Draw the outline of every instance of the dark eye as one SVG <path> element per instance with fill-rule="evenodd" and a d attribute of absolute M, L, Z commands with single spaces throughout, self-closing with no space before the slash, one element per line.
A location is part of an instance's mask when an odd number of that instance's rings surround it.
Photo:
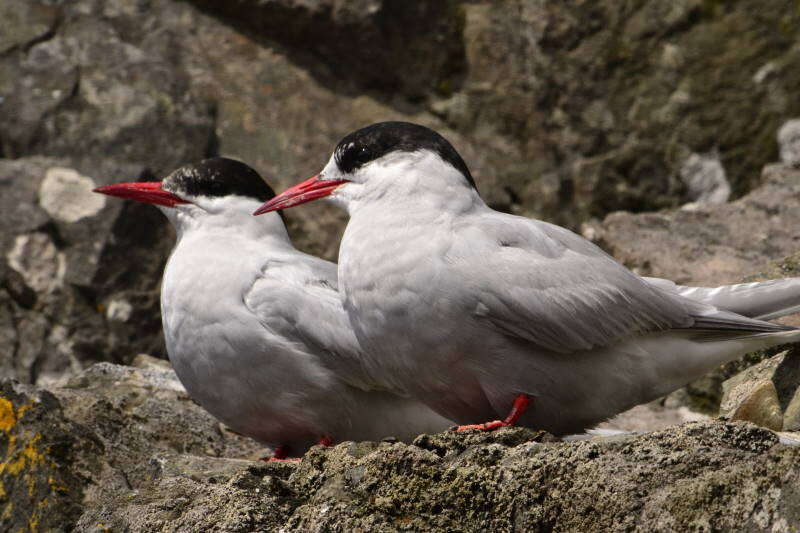
<path fill-rule="evenodd" d="M 372 153 L 370 149 L 364 146 L 356 148 L 353 157 L 355 161 L 362 164 L 368 162 L 372 159 Z"/>
<path fill-rule="evenodd" d="M 372 148 L 365 144 L 361 143 L 350 143 L 336 150 L 336 161 L 341 171 L 347 173 L 352 172 L 373 160 L 379 155 L 374 152 Z"/>

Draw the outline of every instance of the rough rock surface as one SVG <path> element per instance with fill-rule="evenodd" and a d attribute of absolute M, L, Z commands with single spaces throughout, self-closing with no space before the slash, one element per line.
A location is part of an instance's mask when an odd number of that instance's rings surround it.
<path fill-rule="evenodd" d="M 788 445 L 796 441 L 746 423 L 695 422 L 648 434 L 625 434 L 563 443 L 546 434 L 518 428 L 482 433 L 422 435 L 409 445 L 388 440 L 378 443 L 342 443 L 328 449 L 315 447 L 298 463 L 265 463 L 255 460 L 264 450 L 225 430 L 186 397 L 171 371 L 145 361 L 142 369 L 101 363 L 72 378 L 65 387 L 46 390 L 8 381 L 0 383 L 0 508 L 0 530 L 149 531 L 268 531 L 437 530 L 466 531 L 597 530 L 620 531 L 718 530 L 723 529 L 789 531 L 800 519 L 800 448 Z"/>
<path fill-rule="evenodd" d="M 761 166 L 777 158 L 776 131 L 800 106 L 792 96 L 800 86 L 797 24 L 800 14 L 794 6 L 775 0 L 754 6 L 746 2 L 719 3 L 689 0 L 667 4 L 658 1 L 567 3 L 557 4 L 520 0 L 499 4 L 487 1 L 417 2 L 319 0 L 300 2 L 240 0 L 224 3 L 194 0 L 262 43 L 285 52 L 292 60 L 307 67 L 314 79 L 301 92 L 308 105 L 323 114 L 311 123 L 293 125 L 310 148 L 317 126 L 331 148 L 324 101 L 330 101 L 340 127 L 385 117 L 410 118 L 438 127 L 450 135 L 475 171 L 481 189 L 492 205 L 569 224 L 617 209 L 645 210 L 669 206 L 690 198 L 679 174 L 693 154 L 717 153 L 736 195 L 751 189 Z M 269 138 L 281 136 L 270 122 L 254 121 L 251 133 Z M 271 117 L 293 112 L 258 98 Z M 243 77 L 264 79 L 259 65 Z M 404 29 L 398 39 L 393 20 Z M 245 96 L 231 98 L 243 105 L 249 97 Z"/>
<path fill-rule="evenodd" d="M 795 118 L 782 125 L 778 132 L 777 138 L 779 144 L 781 161 L 786 164 L 796 166 L 800 165 L 800 119 Z"/>
<path fill-rule="evenodd" d="M 48 391 L 6 380 L 0 383 L 0 487 L 0 531 L 29 531 L 69 530 L 89 507 L 100 505 L 112 494 L 131 494 L 148 482 L 159 468 L 158 454 L 195 454 L 212 463 L 217 456 L 236 457 L 259 451 L 254 442 L 223 430 L 213 418 L 190 400 L 170 369 L 124 367 L 101 362 L 76 376 L 63 387 Z"/>
<path fill-rule="evenodd" d="M 93 187 L 117 181 L 123 176 L 136 180 L 142 173 L 144 167 L 105 159 L 88 164 L 65 158 L 28 157 L 0 162 L 0 291 L 0 374 L 26 382 L 54 379 L 71 369 L 79 369 L 95 360 L 127 361 L 140 351 L 164 355 L 158 301 L 159 277 L 173 238 L 171 229 L 163 223 L 163 216 L 150 206 L 111 201 L 90 191 Z"/>
<path fill-rule="evenodd" d="M 720 409 L 720 416 L 730 420 L 746 420 L 777 431 L 800 431 L 800 352 L 796 347 L 768 358 L 753 366 L 742 371 L 722 384 L 723 392 Z"/>
<path fill-rule="evenodd" d="M 714 286 L 741 282 L 743 277 L 762 270 L 767 262 L 789 256 L 797 252 L 800 245 L 800 169 L 779 165 L 769 165 L 762 172 L 762 185 L 744 197 L 723 205 L 691 205 L 679 210 L 639 214 L 623 212 L 612 213 L 601 222 L 586 223 L 583 227 L 582 232 L 639 274 L 670 279 L 678 283 L 702 286 Z M 775 269 L 773 278 L 793 275 L 785 269 Z"/>

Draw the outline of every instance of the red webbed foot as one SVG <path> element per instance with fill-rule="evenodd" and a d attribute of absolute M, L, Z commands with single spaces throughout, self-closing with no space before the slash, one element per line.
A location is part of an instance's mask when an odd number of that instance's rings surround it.
<path fill-rule="evenodd" d="M 497 420 L 488 422 L 481 424 L 464 425 L 454 428 L 453 431 L 460 432 L 476 429 L 482 431 L 491 431 L 502 427 L 513 426 L 525 412 L 530 404 L 531 398 L 526 394 L 518 394 L 514 401 L 511 410 L 508 415 L 504 420 Z"/>

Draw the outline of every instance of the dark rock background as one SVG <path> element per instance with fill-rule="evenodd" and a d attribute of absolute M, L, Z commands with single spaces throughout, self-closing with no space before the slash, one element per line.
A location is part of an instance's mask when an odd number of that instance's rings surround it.
<path fill-rule="evenodd" d="M 350 445 L 311 453 L 301 466 L 259 466 L 249 460 L 264 452 L 223 429 L 158 372 L 94 362 L 130 363 L 139 352 L 165 358 L 158 305 L 158 284 L 174 235 L 157 210 L 89 193 L 92 187 L 113 182 L 158 178 L 184 163 L 215 155 L 235 156 L 253 165 L 279 190 L 318 171 L 340 136 L 371 122 L 393 119 L 420 122 L 443 132 L 465 157 L 487 202 L 497 209 L 550 220 L 581 232 L 641 274 L 707 285 L 800 274 L 800 5 L 786 1 L 651 0 L 576 2 L 445 0 L 162 0 L 5 0 L 0 3 L 0 376 L 36 386 L 5 382 L 0 397 L 0 503 L 0 530 L 53 529 L 67 523 L 79 530 L 307 529 L 314 530 L 457 528 L 533 529 L 706 530 L 733 528 L 786 530 L 798 521 L 796 450 L 786 437 L 739 423 L 705 422 L 648 435 L 581 443 L 537 443 L 539 436 L 514 431 L 483 439 L 426 436 L 414 446 L 391 443 Z M 286 214 L 297 245 L 313 253 L 334 259 L 345 215 L 326 205 L 293 209 Z M 716 412 L 725 379 L 768 354 L 758 354 L 709 376 L 666 401 Z M 747 405 L 769 406 L 752 390 Z M 784 368 L 772 358 L 762 368 Z"/>

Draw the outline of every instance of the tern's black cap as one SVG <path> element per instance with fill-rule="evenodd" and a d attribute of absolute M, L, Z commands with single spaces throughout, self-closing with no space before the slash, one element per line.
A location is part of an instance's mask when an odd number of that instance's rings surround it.
<path fill-rule="evenodd" d="M 178 195 L 217 197 L 236 195 L 255 199 L 262 202 L 272 199 L 276 195 L 272 189 L 254 169 L 239 161 L 222 157 L 214 157 L 194 164 L 186 165 L 176 170 L 163 180 L 163 188 Z"/>
<path fill-rule="evenodd" d="M 393 151 L 401 151 L 412 152 L 425 149 L 435 152 L 445 161 L 461 172 L 472 187 L 477 189 L 468 167 L 458 153 L 446 139 L 432 129 L 413 123 L 392 121 L 377 123 L 358 130 L 344 137 L 338 144 L 334 152 L 335 163 L 343 173 L 350 173 L 367 163 Z"/>

